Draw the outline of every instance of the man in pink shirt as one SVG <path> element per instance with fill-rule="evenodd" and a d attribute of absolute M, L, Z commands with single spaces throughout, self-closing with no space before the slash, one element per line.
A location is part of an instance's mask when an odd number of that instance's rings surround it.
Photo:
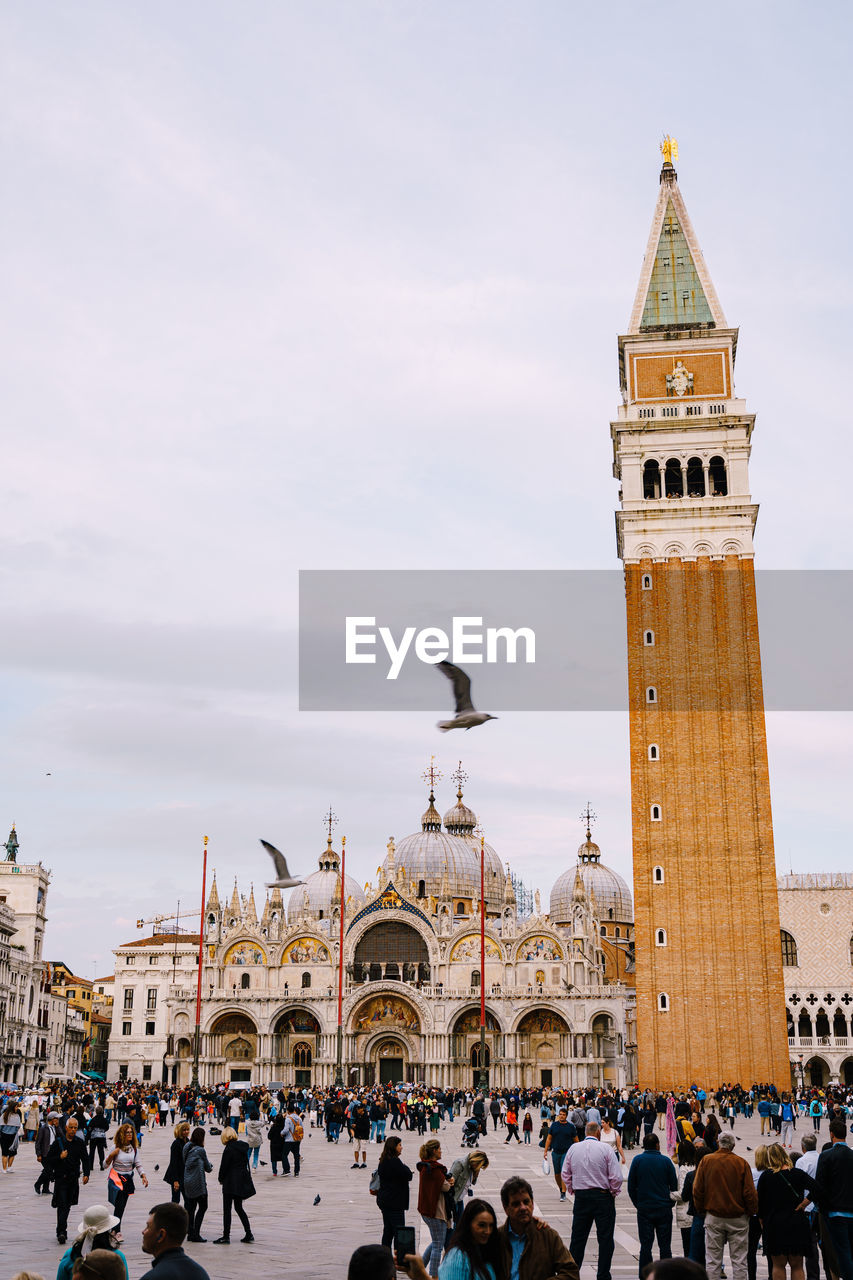
<path fill-rule="evenodd" d="M 597 1280 L 611 1280 L 610 1267 L 614 1250 L 615 1198 L 622 1190 L 623 1182 L 620 1162 L 613 1148 L 601 1142 L 599 1125 L 591 1122 L 586 1125 L 584 1140 L 573 1145 L 567 1152 L 562 1168 L 561 1177 L 568 1193 L 574 1196 L 574 1207 L 571 1238 L 569 1250 L 578 1267 L 582 1266 L 587 1241 L 594 1222 L 596 1229 L 598 1249 Z"/>

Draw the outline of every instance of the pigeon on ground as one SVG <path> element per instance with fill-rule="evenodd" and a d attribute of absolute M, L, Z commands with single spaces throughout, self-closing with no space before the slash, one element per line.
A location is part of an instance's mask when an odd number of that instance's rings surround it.
<path fill-rule="evenodd" d="M 321 1196 L 318 1194 L 315 1198 L 313 1202 L 315 1206 L 321 1201 Z"/>
<path fill-rule="evenodd" d="M 155 1172 L 158 1171 L 159 1171 L 159 1164 L 155 1164 L 155 1167 L 154 1165 Z"/>
<path fill-rule="evenodd" d="M 305 883 L 302 879 L 291 876 L 284 855 L 274 846 L 262 838 L 260 842 L 272 858 L 277 879 L 265 886 L 269 888 L 292 888 Z"/>
<path fill-rule="evenodd" d="M 438 722 L 437 727 L 443 732 L 457 728 L 470 729 L 497 717 L 490 714 L 476 711 L 471 701 L 470 691 L 471 687 L 470 677 L 460 668 L 446 661 L 437 664 L 438 669 L 452 682 L 455 700 L 455 716 L 453 720 Z"/>

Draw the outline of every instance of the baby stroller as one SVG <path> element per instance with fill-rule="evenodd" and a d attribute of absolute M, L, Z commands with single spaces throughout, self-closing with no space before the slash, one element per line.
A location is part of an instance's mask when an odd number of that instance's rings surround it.
<path fill-rule="evenodd" d="M 480 1134 L 480 1127 L 478 1117 L 471 1116 L 465 1120 L 462 1131 L 462 1145 L 471 1148 L 477 1147 Z"/>

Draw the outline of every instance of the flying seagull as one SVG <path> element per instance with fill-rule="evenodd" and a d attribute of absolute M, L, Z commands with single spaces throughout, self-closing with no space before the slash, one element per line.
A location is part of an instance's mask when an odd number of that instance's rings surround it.
<path fill-rule="evenodd" d="M 496 717 L 486 713 L 476 711 L 471 701 L 470 693 L 471 683 L 469 676 L 460 668 L 446 661 L 437 664 L 438 669 L 452 682 L 455 700 L 455 717 L 451 720 L 438 722 L 437 727 L 443 732 L 457 728 L 470 729 Z"/>
<path fill-rule="evenodd" d="M 273 861 L 277 878 L 272 882 L 266 885 L 267 888 L 276 888 L 283 889 L 296 887 L 304 883 L 302 879 L 291 876 L 284 856 L 275 846 L 261 838 L 260 843 L 270 855 Z"/>

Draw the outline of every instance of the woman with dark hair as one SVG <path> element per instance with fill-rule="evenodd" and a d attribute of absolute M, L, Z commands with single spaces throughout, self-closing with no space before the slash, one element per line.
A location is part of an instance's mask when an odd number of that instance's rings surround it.
<path fill-rule="evenodd" d="M 681 1233 L 683 1258 L 689 1258 L 693 1215 L 689 1212 L 692 1206 L 688 1202 L 688 1196 L 684 1194 L 685 1183 L 689 1173 L 697 1168 L 701 1155 L 692 1141 L 680 1141 L 676 1150 L 677 1172 L 677 1192 L 670 1192 L 675 1204 L 675 1222 Z"/>
<path fill-rule="evenodd" d="M 268 1133 L 269 1153 L 273 1177 L 278 1177 L 278 1163 L 284 1161 L 285 1147 L 285 1141 L 283 1133 L 285 1121 L 285 1115 L 283 1111 L 277 1114 L 273 1120 Z"/>
<path fill-rule="evenodd" d="M 503 1280 L 504 1274 L 503 1256 L 498 1236 L 496 1215 L 491 1205 L 483 1199 L 474 1199 L 469 1202 L 451 1239 L 448 1252 L 439 1271 L 440 1280 Z"/>
<path fill-rule="evenodd" d="M 191 1241 L 202 1243 L 206 1242 L 200 1234 L 201 1227 L 208 1205 L 206 1173 L 212 1172 L 212 1166 L 204 1149 L 205 1130 L 198 1126 L 192 1132 L 182 1151 L 183 1167 L 182 1183 L 188 1220 L 188 1233 L 187 1238 Z"/>
<path fill-rule="evenodd" d="M 413 1176 L 412 1171 L 401 1159 L 402 1143 L 398 1136 L 390 1136 L 385 1142 L 378 1166 L 379 1187 L 377 1193 L 377 1204 L 382 1214 L 383 1226 L 382 1244 L 393 1250 L 396 1229 L 405 1225 L 405 1213 L 409 1206 L 409 1184 Z"/>
<path fill-rule="evenodd" d="M 718 1139 L 721 1132 L 721 1127 L 717 1118 L 712 1112 L 707 1118 L 703 1136 L 708 1153 L 716 1152 L 718 1148 Z"/>
<path fill-rule="evenodd" d="M 12 1096 L 8 1101 L 0 1122 L 0 1149 L 2 1153 L 2 1171 L 11 1171 L 19 1142 L 20 1135 L 24 1122 L 23 1114 L 16 1097 Z"/>

